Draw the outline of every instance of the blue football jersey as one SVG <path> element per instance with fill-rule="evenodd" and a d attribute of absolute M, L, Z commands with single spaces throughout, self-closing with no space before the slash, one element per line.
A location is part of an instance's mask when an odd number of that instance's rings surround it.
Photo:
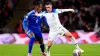
<path fill-rule="evenodd" d="M 29 12 L 24 18 L 23 22 L 22 23 L 24 30 L 27 29 L 31 28 L 32 29 L 36 29 L 40 30 L 41 29 L 41 25 L 42 21 L 43 20 L 47 27 L 48 25 L 45 17 L 41 16 L 37 16 L 33 14 L 35 14 L 35 10 L 33 10 Z M 41 11 L 40 13 L 42 13 Z"/>

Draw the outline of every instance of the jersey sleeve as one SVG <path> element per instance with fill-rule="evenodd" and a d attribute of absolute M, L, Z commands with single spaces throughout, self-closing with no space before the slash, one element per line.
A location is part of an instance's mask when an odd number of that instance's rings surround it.
<path fill-rule="evenodd" d="M 73 11 L 73 9 L 56 9 L 58 13 L 69 12 L 69 11 Z"/>
<path fill-rule="evenodd" d="M 48 24 L 45 16 L 43 16 L 42 19 L 46 26 L 49 28 L 49 25 Z"/>
<path fill-rule="evenodd" d="M 22 23 L 24 30 L 28 29 L 28 19 L 33 16 L 34 16 L 34 10 L 30 11 L 24 18 L 24 19 Z"/>
<path fill-rule="evenodd" d="M 27 25 L 28 21 L 28 16 L 25 16 L 23 22 L 22 21 L 22 25 L 24 29 L 24 30 L 28 29 L 28 23 Z"/>

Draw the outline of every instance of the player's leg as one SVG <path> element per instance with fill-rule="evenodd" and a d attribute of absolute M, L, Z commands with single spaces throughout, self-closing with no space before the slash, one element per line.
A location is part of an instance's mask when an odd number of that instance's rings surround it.
<path fill-rule="evenodd" d="M 46 52 L 47 56 L 50 56 L 50 49 L 52 45 L 53 41 L 54 40 L 48 40 L 48 42 L 46 48 Z"/>
<path fill-rule="evenodd" d="M 75 39 L 69 31 L 66 31 L 64 35 L 70 38 L 71 38 L 72 41 L 75 45 L 78 50 L 79 47 Z"/>
<path fill-rule="evenodd" d="M 48 40 L 48 41 L 46 49 L 47 48 L 46 50 L 49 51 L 51 46 L 52 46 L 53 40 Z"/>
<path fill-rule="evenodd" d="M 46 45 L 47 56 L 50 56 L 50 49 L 52 45 L 54 40 L 56 39 L 57 33 L 58 32 L 50 32 L 49 34 L 47 46 Z"/>
<path fill-rule="evenodd" d="M 78 44 L 73 36 L 69 31 L 64 28 L 62 28 L 62 32 L 63 30 L 62 34 L 63 32 L 65 36 L 71 38 L 72 41 L 76 47 L 76 49 L 80 49 L 82 53 L 83 52 L 85 52 L 79 48 L 81 47 L 78 46 Z"/>
<path fill-rule="evenodd" d="M 32 53 L 32 49 L 35 37 L 33 32 L 29 31 L 28 30 L 27 34 L 30 39 L 28 45 L 28 56 L 32 56 L 31 51 Z"/>
<path fill-rule="evenodd" d="M 85 51 L 81 49 L 78 45 L 78 44 L 75 39 L 69 31 L 67 31 L 66 33 L 65 31 L 65 36 L 70 37 L 72 41 L 76 47 L 76 49 L 78 49 L 82 52 L 83 52 Z"/>
<path fill-rule="evenodd" d="M 40 45 L 41 53 L 42 54 L 45 56 L 46 56 L 45 51 L 45 47 L 43 41 L 43 37 L 41 32 L 37 32 L 39 33 L 35 34 L 36 38 L 38 41 Z"/>
<path fill-rule="evenodd" d="M 45 50 L 45 46 L 43 42 L 43 38 L 42 37 L 39 41 L 41 52 L 40 53 L 44 56 L 46 56 Z"/>

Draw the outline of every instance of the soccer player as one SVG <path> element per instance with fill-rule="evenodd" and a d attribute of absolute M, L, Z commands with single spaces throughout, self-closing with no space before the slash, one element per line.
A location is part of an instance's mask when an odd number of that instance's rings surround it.
<path fill-rule="evenodd" d="M 46 55 L 44 51 L 45 48 L 43 47 L 45 47 L 43 41 L 43 39 L 41 31 L 41 24 L 43 20 L 47 27 L 48 25 L 46 21 L 45 17 L 36 16 L 35 14 L 41 14 L 42 6 L 42 4 L 38 2 L 38 3 L 35 4 L 35 9 L 29 12 L 25 17 L 22 23 L 24 29 L 27 36 L 30 38 L 28 46 L 28 56 L 32 56 L 32 54 L 31 53 L 34 42 L 35 39 L 39 42 L 41 51 L 41 53 L 43 56 L 47 56 Z"/>
<path fill-rule="evenodd" d="M 42 16 L 45 16 L 47 20 L 47 22 L 49 26 L 50 29 L 49 34 L 47 48 L 47 56 L 50 56 L 50 47 L 51 47 L 54 40 L 56 39 L 57 35 L 63 35 L 68 37 L 71 38 L 72 42 L 75 44 L 76 48 L 77 49 L 78 49 L 82 52 L 84 52 L 84 50 L 80 49 L 76 41 L 75 40 L 75 39 L 69 31 L 62 26 L 60 22 L 58 17 L 58 13 L 67 12 L 69 11 L 74 12 L 74 10 L 72 9 L 53 9 L 52 7 L 52 3 L 50 2 L 46 2 L 45 7 L 46 7 L 46 11 L 43 12 Z M 40 16 L 42 15 L 40 14 L 39 14 Z"/>

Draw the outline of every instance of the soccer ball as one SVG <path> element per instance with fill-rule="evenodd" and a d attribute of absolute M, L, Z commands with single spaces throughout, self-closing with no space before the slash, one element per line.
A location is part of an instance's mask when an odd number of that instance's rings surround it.
<path fill-rule="evenodd" d="M 81 51 L 77 49 L 76 48 L 73 52 L 73 56 L 81 56 Z"/>

